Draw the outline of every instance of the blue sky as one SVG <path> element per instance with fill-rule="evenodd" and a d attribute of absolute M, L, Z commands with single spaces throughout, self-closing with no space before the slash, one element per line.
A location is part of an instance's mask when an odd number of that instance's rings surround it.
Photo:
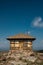
<path fill-rule="evenodd" d="M 41 0 L 0 0 L 0 50 L 5 49 L 9 49 L 9 41 L 5 39 L 9 36 L 10 36 L 20 33 L 27 33 L 28 31 L 29 35 L 35 36 L 33 37 L 36 37 L 36 41 L 34 41 L 33 45 L 33 49 L 37 49 L 35 50 L 39 49 L 43 49 L 43 1 Z"/>

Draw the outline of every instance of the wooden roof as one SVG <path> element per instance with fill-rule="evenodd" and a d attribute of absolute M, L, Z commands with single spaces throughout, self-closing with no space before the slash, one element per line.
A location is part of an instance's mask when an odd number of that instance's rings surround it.
<path fill-rule="evenodd" d="M 43 50 L 39 50 L 36 52 L 43 53 Z"/>
<path fill-rule="evenodd" d="M 31 36 L 30 36 L 27 34 L 16 34 L 18 35 L 8 37 L 7 39 L 9 40 L 12 39 L 34 39 L 35 41 L 35 38 Z"/>

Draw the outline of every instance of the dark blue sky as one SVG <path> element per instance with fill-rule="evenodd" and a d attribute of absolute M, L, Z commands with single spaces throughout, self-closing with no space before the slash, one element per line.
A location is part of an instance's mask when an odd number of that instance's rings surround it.
<path fill-rule="evenodd" d="M 34 42 L 33 47 L 34 49 L 38 48 L 36 49 L 43 49 L 43 0 L 0 0 L 0 49 L 4 48 L 5 49 L 9 48 L 9 43 L 6 39 L 6 37 L 20 33 L 27 33 L 28 31 L 29 35 L 35 36 L 33 37 L 36 37 L 36 41 Z"/>

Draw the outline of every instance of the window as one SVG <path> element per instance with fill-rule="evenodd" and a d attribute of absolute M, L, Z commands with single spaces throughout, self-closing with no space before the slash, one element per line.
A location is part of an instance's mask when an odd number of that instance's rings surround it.
<path fill-rule="evenodd" d="M 15 47 L 19 47 L 19 43 L 15 43 Z"/>
<path fill-rule="evenodd" d="M 22 45 L 25 47 L 27 47 L 27 43 L 26 42 Z"/>
<path fill-rule="evenodd" d="M 11 47 L 14 47 L 14 44 L 11 44 Z"/>

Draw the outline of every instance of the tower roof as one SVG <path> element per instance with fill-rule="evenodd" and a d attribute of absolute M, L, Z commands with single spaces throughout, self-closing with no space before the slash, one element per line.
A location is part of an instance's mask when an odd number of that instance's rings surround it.
<path fill-rule="evenodd" d="M 37 39 L 33 37 L 28 35 L 29 34 L 16 34 L 18 35 L 8 37 L 7 40 L 16 39 L 30 39 L 34 40 Z"/>

